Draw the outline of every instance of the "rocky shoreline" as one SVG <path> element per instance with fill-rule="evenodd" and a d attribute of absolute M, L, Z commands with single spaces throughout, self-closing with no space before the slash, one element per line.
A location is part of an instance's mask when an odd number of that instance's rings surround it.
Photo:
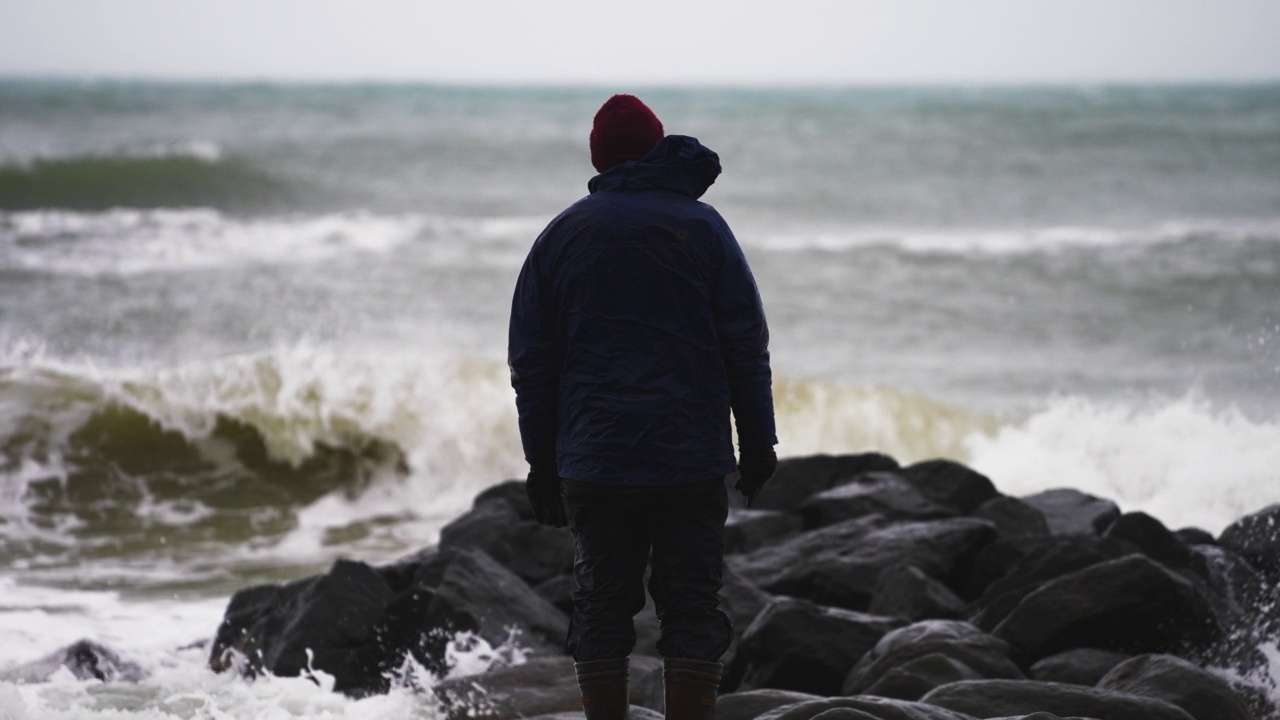
<path fill-rule="evenodd" d="M 735 623 L 735 642 L 728 652 L 717 718 L 728 720 L 953 720 L 1087 718 L 1098 720 L 1260 720 L 1280 717 L 1265 683 L 1265 649 L 1280 640 L 1280 503 L 1240 519 L 1217 537 L 1197 528 L 1171 529 L 1144 513 L 1121 513 L 1113 501 L 1065 488 L 1017 498 L 1000 494 L 986 477 L 956 462 L 935 460 L 903 466 L 883 454 L 786 458 L 752 510 L 734 509 L 727 526 L 723 608 Z M 450 718 L 581 717 L 571 659 L 564 656 L 574 544 L 568 532 L 536 524 L 519 480 L 482 491 L 471 509 L 443 529 L 439 544 L 386 566 L 339 560 L 325 575 L 243 589 L 232 596 L 209 653 L 214 671 L 293 676 L 314 668 L 334 676 L 334 689 L 356 697 L 386 691 L 393 682 L 405 682 L 406 657 L 438 676 L 450 671 L 449 645 L 460 633 L 518 653 L 484 673 L 434 682 L 425 693 Z M 654 649 L 658 625 L 650 604 L 636 620 L 640 641 L 632 658 L 632 717 L 661 717 L 661 668 Z"/>

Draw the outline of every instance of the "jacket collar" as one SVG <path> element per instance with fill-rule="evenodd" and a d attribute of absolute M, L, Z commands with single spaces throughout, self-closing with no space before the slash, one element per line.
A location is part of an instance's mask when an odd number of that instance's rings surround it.
<path fill-rule="evenodd" d="M 675 191 L 696 199 L 702 196 L 721 173 L 721 165 L 717 154 L 699 143 L 696 138 L 680 135 L 668 135 L 638 160 L 623 162 L 592 178 L 587 185 L 590 192 L 609 191 L 648 190 L 655 189 Z"/>

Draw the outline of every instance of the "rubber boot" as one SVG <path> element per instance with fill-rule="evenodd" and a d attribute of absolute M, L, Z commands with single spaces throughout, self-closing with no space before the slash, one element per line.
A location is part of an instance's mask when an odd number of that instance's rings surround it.
<path fill-rule="evenodd" d="M 624 657 L 611 659 L 575 663 L 575 667 L 586 720 L 623 720 L 628 716 L 629 704 L 628 679 L 629 675 L 629 658 Z"/>
<path fill-rule="evenodd" d="M 722 663 L 674 658 L 665 658 L 664 662 L 665 720 L 713 720 L 715 705 L 721 679 Z"/>

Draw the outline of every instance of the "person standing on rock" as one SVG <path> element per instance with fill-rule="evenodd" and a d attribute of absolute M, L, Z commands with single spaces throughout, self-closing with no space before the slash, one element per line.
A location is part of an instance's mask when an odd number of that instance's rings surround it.
<path fill-rule="evenodd" d="M 533 244 L 517 281 L 510 320 L 508 357 L 525 457 L 531 467 L 526 488 L 539 523 L 570 527 L 575 539 L 573 611 L 566 647 L 574 658 L 587 720 L 623 719 L 628 709 L 628 657 L 637 641 L 632 619 L 645 605 L 643 576 L 652 556 L 649 587 L 662 628 L 657 649 L 664 659 L 666 718 L 711 720 L 722 668 L 718 660 L 732 640 L 729 619 L 718 607 L 723 568 L 723 536 L 728 504 L 725 478 L 737 468 L 741 477 L 735 486 L 751 502 L 777 466 L 767 326 L 758 289 L 739 244 L 718 211 L 698 200 L 722 171 L 718 156 L 690 136 L 666 135 L 657 116 L 635 96 L 615 94 L 595 114 L 589 145 L 596 174 L 588 183 L 589 194 L 555 218 Z M 739 459 L 732 446 L 731 414 L 738 431 Z"/>

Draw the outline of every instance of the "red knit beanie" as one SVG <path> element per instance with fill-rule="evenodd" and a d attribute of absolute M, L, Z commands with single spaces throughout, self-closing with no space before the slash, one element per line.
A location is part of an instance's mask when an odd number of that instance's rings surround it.
<path fill-rule="evenodd" d="M 633 95 L 618 93 L 605 102 L 595 115 L 590 138 L 591 161 L 597 172 L 603 172 L 622 162 L 638 159 L 655 146 L 664 136 L 663 124 L 646 105 Z"/>

